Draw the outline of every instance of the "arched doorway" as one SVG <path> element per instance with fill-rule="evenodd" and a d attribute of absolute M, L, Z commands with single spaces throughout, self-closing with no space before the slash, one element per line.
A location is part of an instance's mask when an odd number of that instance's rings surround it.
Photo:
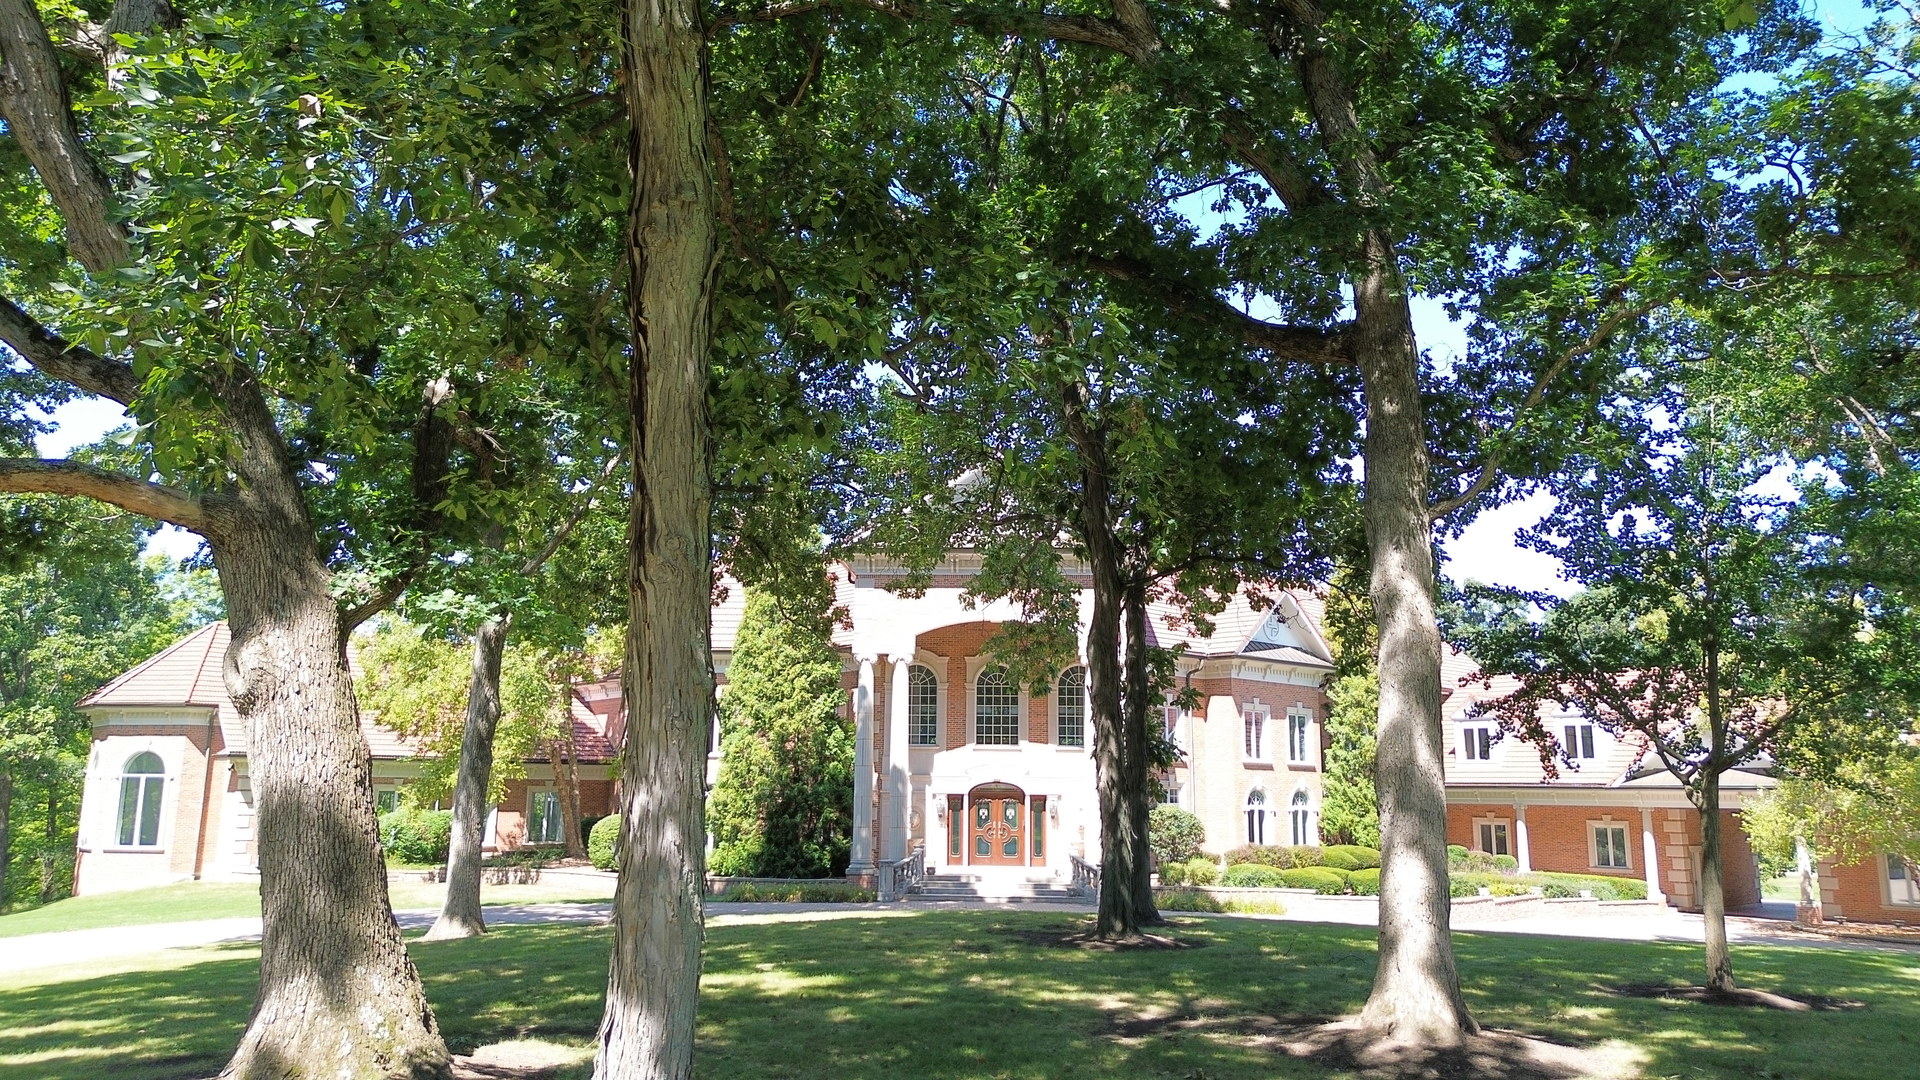
<path fill-rule="evenodd" d="M 974 788 L 967 795 L 967 862 L 971 865 L 1025 865 L 1029 863 L 1030 815 L 1025 794 L 1020 788 L 1004 783 L 988 783 Z"/>

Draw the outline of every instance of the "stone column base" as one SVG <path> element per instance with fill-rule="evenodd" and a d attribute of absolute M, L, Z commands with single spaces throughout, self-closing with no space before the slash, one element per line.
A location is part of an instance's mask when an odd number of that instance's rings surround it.
<path fill-rule="evenodd" d="M 1825 922 L 1822 904 L 1817 903 L 1796 903 L 1795 912 L 1795 924 L 1806 926 L 1814 926 L 1821 925 Z"/>

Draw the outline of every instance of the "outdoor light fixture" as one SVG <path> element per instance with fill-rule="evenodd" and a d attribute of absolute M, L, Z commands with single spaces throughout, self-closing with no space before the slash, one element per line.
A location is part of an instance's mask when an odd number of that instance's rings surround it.
<path fill-rule="evenodd" d="M 1058 795 L 1048 800 L 1048 815 L 1051 821 L 1057 825 L 1059 821 L 1060 815 Z"/>
<path fill-rule="evenodd" d="M 936 818 L 941 824 L 945 824 L 947 816 L 947 808 L 945 799 L 941 799 L 936 804 Z"/>

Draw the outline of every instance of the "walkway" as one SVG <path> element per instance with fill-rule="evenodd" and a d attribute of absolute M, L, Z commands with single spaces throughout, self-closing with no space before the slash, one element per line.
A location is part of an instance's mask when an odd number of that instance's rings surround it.
<path fill-rule="evenodd" d="M 60 932 L 0 939 L 0 974 L 89 962 L 175 949 L 256 941 L 262 933 L 259 917 L 249 917 Z M 1029 903 L 1010 905 L 987 902 L 931 905 L 877 904 L 795 904 L 789 903 L 721 903 L 708 908 L 707 925 L 714 927 L 754 923 L 912 917 L 934 910 L 981 910 L 1087 913 L 1091 904 Z M 1464 932 L 1609 939 L 1628 941 L 1702 943 L 1703 935 L 1701 916 L 1663 909 L 1643 913 L 1591 919 L 1527 918 L 1474 927 Z M 1915 951 L 1913 947 L 1881 942 L 1840 941 L 1792 932 L 1782 921 L 1733 915 L 1728 917 L 1729 938 L 1734 944 L 1791 946 L 1848 950 Z M 551 903 L 487 907 L 486 916 L 489 925 L 518 925 L 606 923 L 612 910 L 609 903 Z M 1310 919 L 1295 915 L 1207 915 L 1217 917 L 1373 926 L 1372 905 L 1355 905 L 1344 911 L 1317 906 Z M 404 911 L 395 916 L 405 930 L 424 930 L 433 923 L 436 911 Z"/>

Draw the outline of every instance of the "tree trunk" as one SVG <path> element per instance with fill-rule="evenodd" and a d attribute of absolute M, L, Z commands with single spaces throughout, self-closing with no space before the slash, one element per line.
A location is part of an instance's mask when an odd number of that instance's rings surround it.
<path fill-rule="evenodd" d="M 59 767 L 56 759 L 51 762 L 47 777 L 47 805 L 43 836 L 44 841 L 40 858 L 41 876 L 38 900 L 42 904 L 48 904 L 59 898 L 59 853 L 57 847 L 59 834 L 58 817 L 60 804 L 59 793 Z M 0 902 L 4 899 L 4 882 L 0 882 Z M 7 849 L 0 843 L 0 853 Z"/>
<path fill-rule="evenodd" d="M 1379 907 L 1379 960 L 1374 984 L 1361 1023 L 1397 1043 L 1452 1047 L 1478 1028 L 1464 1004 L 1450 937 L 1450 901 L 1446 855 L 1446 815 L 1439 676 L 1440 642 L 1434 598 L 1435 574 L 1428 506 L 1428 458 L 1415 343 L 1405 289 L 1390 244 L 1378 233 L 1367 234 L 1364 271 L 1355 280 L 1355 345 L 1366 392 L 1365 519 L 1371 564 L 1371 593 L 1379 636 L 1379 715 L 1375 772 L 1383 859 Z"/>
<path fill-rule="evenodd" d="M 500 685 L 502 658 L 511 618 L 503 613 L 487 620 L 474 632 L 469 696 L 453 797 L 452 827 L 446 879 L 447 889 L 442 912 L 424 938 L 429 941 L 472 937 L 486 932 L 481 897 L 481 862 L 495 737 L 502 710 Z"/>
<path fill-rule="evenodd" d="M 336 605 L 317 557 L 304 508 L 289 480 L 276 490 L 250 490 L 242 499 L 278 505 L 248 507 L 211 542 L 229 613 L 231 636 L 224 679 L 246 726 L 248 766 L 256 808 L 263 919 L 259 994 L 245 1033 L 222 1077 L 277 1078 L 295 1075 L 370 1077 L 448 1077 L 449 1057 L 391 912 L 374 811 L 370 755 L 359 725 Z"/>
<path fill-rule="evenodd" d="M 1704 940 L 1708 991 L 1717 994 L 1730 994 L 1736 988 L 1726 930 L 1722 859 L 1720 808 L 1720 773 L 1714 772 L 1704 776 L 1701 788 L 1699 809 L 1702 819 L 1702 847 L 1700 877 Z"/>
<path fill-rule="evenodd" d="M 572 736 L 572 722 L 570 712 L 566 720 L 566 734 L 556 741 L 550 757 L 553 763 L 563 812 L 563 836 L 565 855 L 570 858 L 582 858 L 586 856 L 585 842 L 582 834 L 578 771 Z"/>
<path fill-rule="evenodd" d="M 1113 535 L 1110 476 L 1103 434 L 1095 430 L 1085 411 L 1084 386 L 1070 382 L 1062 388 L 1063 418 L 1079 453 L 1082 488 L 1077 517 L 1091 572 L 1093 597 L 1086 642 L 1089 704 L 1094 726 L 1093 750 L 1101 843 L 1101 872 L 1095 935 L 1104 941 L 1139 937 L 1141 927 L 1159 920 L 1148 888 L 1144 911 L 1134 883 L 1151 872 L 1144 858 L 1144 827 L 1138 824 L 1126 794 L 1128 729 L 1120 633 L 1125 615 L 1125 585 L 1117 538 Z"/>
<path fill-rule="evenodd" d="M 1136 920 L 1142 926 L 1162 922 L 1153 897 L 1151 855 L 1149 834 L 1151 754 L 1150 716 L 1160 701 L 1151 695 L 1151 678 L 1149 673 L 1145 585 L 1137 576 L 1130 579 L 1123 594 L 1125 669 L 1124 719 L 1126 739 L 1122 756 L 1124 765 L 1119 787 L 1127 829 L 1125 835 L 1132 848 L 1131 878 L 1127 886 Z"/>
<path fill-rule="evenodd" d="M 10 864 L 11 838 L 11 806 L 14 788 L 14 779 L 10 772 L 0 771 L 0 911 L 6 907 L 9 899 L 7 888 L 7 874 Z M 118 795 L 115 791 L 114 796 L 117 801 Z"/>
<path fill-rule="evenodd" d="M 629 370 L 633 486 L 628 533 L 630 610 L 622 688 L 627 721 L 623 768 L 622 847 L 612 922 L 612 958 L 594 1073 L 596 1080 L 680 1080 L 691 1075 L 703 928 L 704 794 L 707 737 L 715 706 L 710 644 L 711 567 L 710 470 L 707 402 L 715 245 L 702 7 L 696 0 L 630 0 L 623 9 L 625 90 L 631 133 L 630 162 L 633 178 L 627 233 L 628 313 L 633 347 Z"/>

